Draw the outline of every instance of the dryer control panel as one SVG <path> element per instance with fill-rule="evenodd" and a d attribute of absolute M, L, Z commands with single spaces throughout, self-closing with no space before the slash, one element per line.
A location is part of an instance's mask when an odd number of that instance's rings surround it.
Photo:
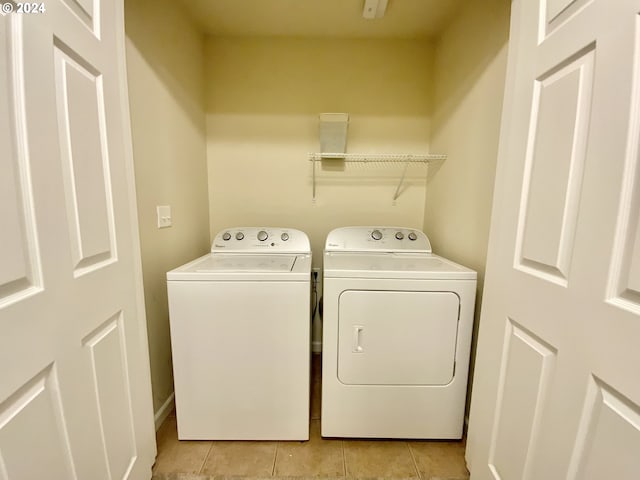
<path fill-rule="evenodd" d="M 368 252 L 372 251 L 389 252 L 432 253 L 430 242 L 427 237 L 422 231 L 404 227 L 358 227 L 344 227 L 336 229 L 330 232 L 325 243 L 325 251 L 337 251 Z"/>
<path fill-rule="evenodd" d="M 270 251 L 272 253 L 296 253 L 307 254 L 311 252 L 309 238 L 304 232 L 294 229 L 275 227 L 235 227 L 220 231 L 214 239 L 211 249 L 212 252 L 227 253 L 233 253 L 237 252 L 246 253 L 250 253 Z"/>

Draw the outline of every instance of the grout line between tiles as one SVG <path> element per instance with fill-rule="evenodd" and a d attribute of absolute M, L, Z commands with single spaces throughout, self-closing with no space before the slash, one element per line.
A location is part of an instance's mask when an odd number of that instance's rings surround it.
<path fill-rule="evenodd" d="M 210 444 L 209 450 L 205 456 L 201 466 L 199 470 L 198 469 L 198 474 L 202 473 L 202 472 L 211 453 L 213 448 L 213 440 Z"/>
<path fill-rule="evenodd" d="M 275 476 L 275 472 L 277 459 L 277 455 L 280 443 L 281 442 L 276 442 L 276 445 L 274 451 L 274 455 L 272 469 L 271 475 L 272 477 Z"/>
<path fill-rule="evenodd" d="M 422 479 L 422 475 L 419 468 L 418 469 L 417 461 L 416 461 L 414 453 L 409 442 L 405 442 L 408 448 L 413 461 L 416 472 L 419 479 Z"/>

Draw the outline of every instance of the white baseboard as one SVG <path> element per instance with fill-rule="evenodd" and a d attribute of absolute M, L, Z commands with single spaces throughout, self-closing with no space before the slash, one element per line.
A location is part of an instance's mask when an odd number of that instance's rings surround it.
<path fill-rule="evenodd" d="M 322 351 L 322 341 L 312 341 L 312 343 L 311 348 L 313 353 L 321 353 Z"/>
<path fill-rule="evenodd" d="M 158 410 L 155 414 L 154 418 L 155 420 L 155 428 L 157 432 L 160 427 L 165 420 L 174 408 L 175 402 L 174 403 L 175 398 L 175 394 L 172 392 L 162 406 Z"/>

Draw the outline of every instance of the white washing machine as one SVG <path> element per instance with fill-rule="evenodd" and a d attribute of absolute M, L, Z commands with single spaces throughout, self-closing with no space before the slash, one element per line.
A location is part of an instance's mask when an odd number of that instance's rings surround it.
<path fill-rule="evenodd" d="M 298 230 L 282 228 L 233 228 L 217 233 L 213 243 L 211 253 L 167 273 L 178 439 L 185 440 L 304 440 L 309 438 L 310 340 L 310 293 L 311 251 L 307 235 Z"/>
<path fill-rule="evenodd" d="M 429 240 L 423 232 L 406 228 L 345 227 L 334 230 L 328 235 L 325 246 L 323 299 L 324 305 L 321 434 L 326 437 L 458 439 L 462 436 L 476 285 L 476 272 L 432 254 Z"/>

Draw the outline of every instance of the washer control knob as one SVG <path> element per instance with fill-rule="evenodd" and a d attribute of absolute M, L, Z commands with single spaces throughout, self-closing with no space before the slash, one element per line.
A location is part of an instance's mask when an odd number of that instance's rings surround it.
<path fill-rule="evenodd" d="M 281 239 L 282 241 L 286 241 L 290 238 L 288 233 L 285 232 L 281 234 Z"/>
<path fill-rule="evenodd" d="M 244 238 L 244 234 L 242 232 L 238 232 L 235 237 L 237 241 L 238 240 L 243 240 Z"/>
<path fill-rule="evenodd" d="M 395 234 L 395 238 L 398 240 L 400 240 L 404 239 L 404 234 L 400 231 Z"/>
<path fill-rule="evenodd" d="M 231 234 L 229 232 L 225 232 L 222 237 L 224 241 L 227 241 L 231 239 Z"/>
<path fill-rule="evenodd" d="M 262 230 L 260 231 L 259 231 L 257 235 L 257 239 L 260 241 L 265 241 L 268 237 L 268 235 L 266 231 Z"/>
<path fill-rule="evenodd" d="M 378 230 L 374 230 L 371 235 L 371 236 L 374 240 L 378 240 L 382 239 L 382 233 Z"/>
<path fill-rule="evenodd" d="M 412 241 L 413 241 L 417 240 L 417 236 L 415 232 L 412 232 L 408 234 L 408 239 Z"/>

